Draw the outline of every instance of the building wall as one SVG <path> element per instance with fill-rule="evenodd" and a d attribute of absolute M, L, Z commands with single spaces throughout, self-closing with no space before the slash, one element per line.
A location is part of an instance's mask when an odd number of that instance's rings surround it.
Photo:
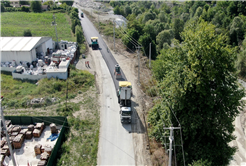
<path fill-rule="evenodd" d="M 52 38 L 49 39 L 49 40 L 43 43 L 37 47 L 36 52 L 42 53 L 40 52 L 44 53 L 44 57 L 46 55 L 47 49 L 48 48 L 53 49 L 53 47 Z"/>
<path fill-rule="evenodd" d="M 60 73 L 56 72 L 52 73 L 54 72 L 46 72 L 47 76 L 48 79 L 53 78 L 51 77 L 56 78 L 57 78 L 66 80 L 68 76 L 68 72 L 67 71 L 65 72 L 58 72 Z"/>
<path fill-rule="evenodd" d="M 23 61 L 32 62 L 33 58 L 32 56 L 32 52 L 30 51 L 19 51 L 21 52 L 17 51 L 2 51 L 1 54 L 1 62 L 5 62 L 15 60 L 18 65 L 21 62 L 19 61 Z"/>
<path fill-rule="evenodd" d="M 51 39 L 45 42 L 46 47 L 46 52 L 47 50 L 47 48 L 52 49 L 53 49 L 53 45 L 52 38 Z"/>
<path fill-rule="evenodd" d="M 34 80 L 39 80 L 43 78 L 46 78 L 48 76 L 46 75 L 26 75 L 17 73 L 16 74 L 14 70 L 12 73 L 13 80 L 14 79 L 18 79 L 25 80 L 23 79 Z"/>
<path fill-rule="evenodd" d="M 1 72 L 2 71 L 13 72 L 15 69 L 15 67 L 0 67 Z"/>

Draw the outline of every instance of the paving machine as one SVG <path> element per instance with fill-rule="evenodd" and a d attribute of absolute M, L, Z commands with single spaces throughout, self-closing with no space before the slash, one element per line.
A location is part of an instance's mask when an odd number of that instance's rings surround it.
<path fill-rule="evenodd" d="M 91 42 L 90 46 L 92 47 L 92 50 L 97 49 L 99 49 L 98 38 L 99 37 L 91 37 Z"/>

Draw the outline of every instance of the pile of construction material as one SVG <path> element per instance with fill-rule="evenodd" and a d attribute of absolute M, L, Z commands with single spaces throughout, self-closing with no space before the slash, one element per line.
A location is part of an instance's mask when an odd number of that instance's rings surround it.
<path fill-rule="evenodd" d="M 40 161 L 38 162 L 38 166 L 42 166 L 46 165 L 53 149 L 53 146 L 48 145 L 44 145 L 38 144 L 36 146 L 35 144 L 34 151 L 36 156 L 39 155 L 40 155 Z M 51 135 L 59 133 L 59 131 L 54 123 L 53 123 L 51 124 L 50 125 L 51 131 Z"/>
<path fill-rule="evenodd" d="M 25 139 L 39 138 L 45 128 L 44 122 L 40 123 L 36 123 L 35 125 L 31 124 L 27 127 L 22 127 L 17 125 L 13 125 L 11 121 L 6 119 L 5 123 L 6 123 L 7 130 L 9 137 L 10 145 L 11 145 L 13 149 L 20 149 Z M 3 128 L 2 122 L 0 120 L 0 139 L 1 137 L 0 144 L 0 166 L 3 165 L 3 162 L 6 156 L 10 156 L 10 152 L 7 141 L 5 132 Z M 36 145 L 34 149 L 36 155 L 41 155 L 40 160 L 41 158 L 40 166 L 42 165 L 42 162 L 45 166 L 53 149 L 53 147 L 49 145 Z M 55 124 L 52 124 L 51 133 L 51 134 L 55 132 L 58 133 L 58 131 L 56 128 Z"/>

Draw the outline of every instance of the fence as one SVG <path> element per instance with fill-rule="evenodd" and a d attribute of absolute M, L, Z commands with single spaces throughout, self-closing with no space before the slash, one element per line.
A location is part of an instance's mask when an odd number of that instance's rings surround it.
<path fill-rule="evenodd" d="M 58 116 L 54 117 L 38 117 L 20 116 L 4 116 L 5 120 L 11 120 L 12 124 L 15 125 L 27 125 L 44 122 L 46 126 L 47 125 L 51 125 L 49 124 L 54 123 L 57 125 L 62 125 L 62 128 L 60 132 L 59 136 L 55 145 L 53 149 L 50 157 L 48 161 L 47 166 L 53 166 L 57 158 L 58 151 L 60 148 L 65 139 L 65 133 L 68 128 L 67 118 L 65 117 Z"/>

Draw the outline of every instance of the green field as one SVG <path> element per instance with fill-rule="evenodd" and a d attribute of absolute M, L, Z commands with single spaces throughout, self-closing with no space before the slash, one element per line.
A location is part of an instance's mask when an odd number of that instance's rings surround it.
<path fill-rule="evenodd" d="M 24 29 L 25 30 L 30 29 L 32 34 L 32 36 L 47 36 L 52 37 L 53 40 L 56 41 L 55 27 L 50 25 L 52 24 L 53 18 L 53 14 L 51 13 L 36 13 L 14 12 L 4 12 L 6 13 L 1 13 L 1 35 L 2 37 L 13 36 L 23 36 Z M 56 17 L 58 40 L 76 41 L 76 39 L 72 34 L 71 29 L 70 20 L 69 16 L 65 13 L 56 13 L 55 15 Z"/>

